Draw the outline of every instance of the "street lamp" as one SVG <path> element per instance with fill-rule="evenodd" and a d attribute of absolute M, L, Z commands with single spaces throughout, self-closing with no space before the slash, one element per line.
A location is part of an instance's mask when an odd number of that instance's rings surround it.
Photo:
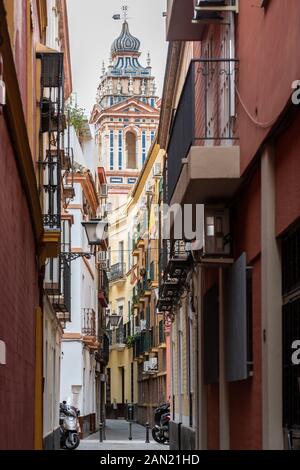
<path fill-rule="evenodd" d="M 114 328 L 118 326 L 119 321 L 121 317 L 121 316 L 116 314 L 116 312 L 114 312 L 109 316 L 109 320 L 111 327 L 113 327 Z"/>
<path fill-rule="evenodd" d="M 82 224 L 85 229 L 89 245 L 95 246 L 96 245 L 100 245 L 107 237 L 108 224 L 107 222 L 100 219 L 92 219 L 86 222 L 82 222 Z"/>

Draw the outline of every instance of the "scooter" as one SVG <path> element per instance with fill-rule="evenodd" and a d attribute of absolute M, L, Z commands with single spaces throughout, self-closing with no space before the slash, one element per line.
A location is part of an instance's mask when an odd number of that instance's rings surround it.
<path fill-rule="evenodd" d="M 60 447 L 64 449 L 72 450 L 76 449 L 79 445 L 80 441 L 79 435 L 80 431 L 80 427 L 78 418 L 79 412 L 75 407 L 64 404 L 60 404 Z"/>
<path fill-rule="evenodd" d="M 169 441 L 169 432 L 170 410 L 170 403 L 165 403 L 156 408 L 154 417 L 155 423 L 154 427 L 152 429 L 152 436 L 155 441 L 159 443 L 163 444 Z"/>

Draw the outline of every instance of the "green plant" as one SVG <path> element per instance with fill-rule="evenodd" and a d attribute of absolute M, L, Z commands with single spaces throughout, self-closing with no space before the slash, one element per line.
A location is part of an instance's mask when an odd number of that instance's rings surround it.
<path fill-rule="evenodd" d="M 84 108 L 81 108 L 77 105 L 71 106 L 73 105 L 67 105 L 66 107 L 66 111 L 68 124 L 73 126 L 77 133 L 78 132 L 79 132 L 83 126 L 83 124 L 87 121 L 86 112 Z"/>
<path fill-rule="evenodd" d="M 131 335 L 127 337 L 126 342 L 126 346 L 129 348 L 133 347 L 134 344 L 138 336 L 138 334 L 134 334 L 136 335 Z"/>

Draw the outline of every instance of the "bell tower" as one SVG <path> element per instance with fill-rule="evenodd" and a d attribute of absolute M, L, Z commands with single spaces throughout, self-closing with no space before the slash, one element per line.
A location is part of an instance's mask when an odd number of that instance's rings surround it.
<path fill-rule="evenodd" d="M 158 125 L 160 112 L 155 79 L 152 73 L 150 52 L 147 55 L 145 68 L 140 62 L 140 40 L 131 34 L 128 22 L 128 6 L 123 6 L 123 20 L 121 33 L 112 43 L 109 62 L 107 68 L 103 62 L 96 99 L 90 122 L 95 125 L 95 133 L 98 152 L 98 165 L 105 168 L 108 184 L 108 200 L 116 208 L 126 202 L 128 192 L 133 188 L 145 161 L 149 149 L 154 139 Z M 121 14 L 114 16 L 120 18 Z"/>

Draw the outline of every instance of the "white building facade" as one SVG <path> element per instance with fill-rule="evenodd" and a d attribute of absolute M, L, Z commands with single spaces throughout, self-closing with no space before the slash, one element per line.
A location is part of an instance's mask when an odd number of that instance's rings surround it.
<path fill-rule="evenodd" d="M 96 262 L 99 257 L 95 251 L 89 256 L 83 256 L 91 252 L 82 222 L 95 218 L 99 211 L 101 206 L 97 188 L 102 187 L 94 163 L 94 142 L 87 123 L 85 123 L 78 138 L 74 131 L 71 136 L 71 144 L 74 151 L 74 169 L 73 180 L 75 195 L 67 210 L 73 219 L 72 234 L 72 244 L 71 311 L 71 318 L 64 332 L 62 345 L 61 380 L 61 401 L 65 400 L 80 410 L 81 427 L 83 436 L 95 431 L 103 417 L 101 406 L 101 396 L 102 390 L 101 383 L 105 378 L 105 363 L 102 353 L 104 347 L 101 326 L 107 303 L 102 280 L 104 276 L 102 269 Z M 104 241 L 100 249 L 105 251 L 106 246 Z"/>

